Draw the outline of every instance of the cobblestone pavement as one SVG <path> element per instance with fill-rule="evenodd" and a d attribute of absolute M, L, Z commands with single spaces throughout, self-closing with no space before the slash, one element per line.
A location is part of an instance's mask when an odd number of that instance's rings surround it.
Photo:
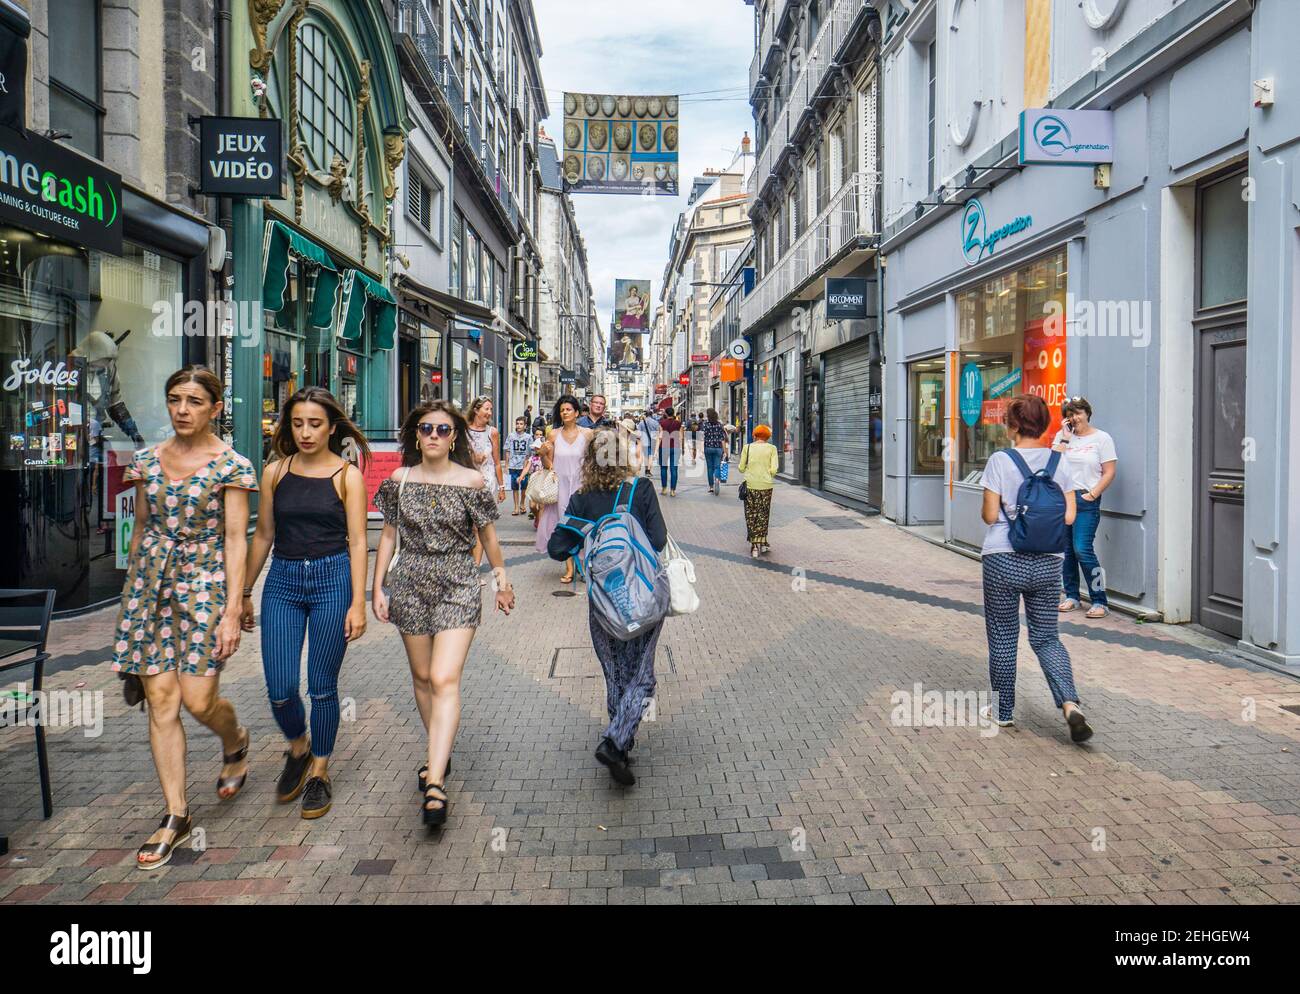
<path fill-rule="evenodd" d="M 236 801 L 221 803 L 214 796 L 220 746 L 190 719 L 190 805 L 207 848 L 180 851 L 169 866 L 148 875 L 134 869 L 134 853 L 163 813 L 141 712 L 126 709 L 107 663 L 111 611 L 55 624 L 50 689 L 104 691 L 103 734 L 62 726 L 49 732 L 55 815 L 42 821 L 31 731 L 0 729 L 0 830 L 10 836 L 11 854 L 0 859 L 0 902 L 623 903 L 788 902 L 883 904 L 999 902 L 1070 903 L 1300 903 L 1300 718 L 1282 708 L 1300 701 L 1300 682 L 1219 652 L 1199 649 L 1121 616 L 1088 623 L 1077 613 L 1061 629 L 1096 736 L 1085 748 L 1071 745 L 1023 636 L 1016 726 L 995 733 L 966 721 L 928 722 L 920 707 L 897 707 L 896 692 L 987 690 L 978 564 L 794 487 L 780 486 L 773 502 L 772 555 L 758 564 L 748 558 L 734 476 L 719 498 L 692 475 L 665 505 L 672 532 L 694 558 L 703 604 L 697 615 L 669 620 L 660 644 L 658 697 L 636 740 L 634 789 L 618 789 L 592 757 L 604 711 L 603 683 L 589 647 L 584 596 L 557 598 L 559 566 L 533 552 L 527 519 L 505 515 L 501 530 L 520 605 L 511 617 L 487 614 L 466 670 L 463 720 L 455 749 L 449 825 L 437 836 L 421 827 L 415 779 L 424 744 L 396 631 L 375 621 L 345 660 L 341 688 L 347 710 L 332 766 L 334 808 L 312 823 L 272 797 L 283 746 L 267 705 L 256 637 L 247 637 L 222 682 L 253 736 L 252 778 Z"/>

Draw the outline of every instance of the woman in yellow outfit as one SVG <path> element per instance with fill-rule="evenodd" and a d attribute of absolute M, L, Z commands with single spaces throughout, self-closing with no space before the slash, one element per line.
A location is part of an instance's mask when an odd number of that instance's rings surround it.
<path fill-rule="evenodd" d="M 774 478 L 779 466 L 779 451 L 769 442 L 772 432 L 768 425 L 760 424 L 754 428 L 752 441 L 744 447 L 741 453 L 738 468 L 744 476 L 745 493 L 744 497 L 747 534 L 753 559 L 770 551 L 767 540 L 769 519 Z"/>

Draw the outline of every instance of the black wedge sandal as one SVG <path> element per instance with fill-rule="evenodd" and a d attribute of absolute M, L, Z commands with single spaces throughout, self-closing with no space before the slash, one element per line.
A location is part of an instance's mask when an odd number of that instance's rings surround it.
<path fill-rule="evenodd" d="M 218 778 L 217 785 L 217 791 L 219 799 L 225 801 L 234 799 L 242 789 L 249 776 L 250 771 L 246 769 L 244 773 L 237 777 Z M 233 754 L 223 754 L 223 764 L 228 765 L 240 762 L 246 759 L 251 742 L 251 735 L 248 729 L 244 727 L 244 745 Z M 225 796 L 221 795 L 223 790 L 234 790 L 231 794 Z"/>
<path fill-rule="evenodd" d="M 422 807 L 422 817 L 425 825 L 429 827 L 435 827 L 443 825 L 447 819 L 450 801 L 444 787 L 430 782 L 425 789 Z M 442 803 L 440 807 L 430 809 L 427 805 L 430 801 Z M 437 796 L 429 792 L 436 792 Z"/>
<path fill-rule="evenodd" d="M 168 813 L 161 822 L 159 828 L 171 830 L 175 833 L 171 842 L 147 843 L 139 848 L 137 854 L 137 869 L 147 871 L 156 869 L 168 863 L 176 848 L 189 839 L 192 831 L 192 821 L 189 815 L 182 816 Z M 162 857 L 152 861 L 142 861 L 139 856 L 154 855 Z"/>
<path fill-rule="evenodd" d="M 417 773 L 417 782 L 419 792 L 424 793 L 427 788 L 427 778 L 428 764 L 426 763 L 420 767 Z M 450 775 L 452 768 L 450 754 L 445 771 L 445 776 Z"/>

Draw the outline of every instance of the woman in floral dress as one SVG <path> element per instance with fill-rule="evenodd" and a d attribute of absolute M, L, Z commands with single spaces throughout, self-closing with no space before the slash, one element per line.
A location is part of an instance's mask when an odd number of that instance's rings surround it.
<path fill-rule="evenodd" d="M 210 427 L 222 410 L 222 384 L 209 369 L 192 365 L 173 374 L 164 385 L 173 436 L 159 445 L 136 451 L 123 480 L 135 484 L 137 512 L 111 667 L 122 675 L 141 678 L 149 708 L 150 743 L 168 811 L 157 831 L 137 854 L 137 868 L 151 870 L 168 862 L 174 850 L 190 836 L 192 825 L 186 797 L 186 738 L 180 715 L 182 706 L 222 740 L 224 766 L 217 782 L 217 796 L 224 801 L 237 795 L 247 778 L 248 731 L 239 725 L 233 705 L 219 694 L 219 672 L 240 643 L 240 598 L 228 598 L 228 590 L 242 590 L 250 492 L 258 489 L 252 465 L 213 434 Z"/>

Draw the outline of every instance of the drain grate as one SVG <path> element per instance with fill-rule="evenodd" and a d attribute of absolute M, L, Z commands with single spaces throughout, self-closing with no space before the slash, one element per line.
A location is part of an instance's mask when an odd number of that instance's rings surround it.
<path fill-rule="evenodd" d="M 813 517 L 809 516 L 806 520 L 825 530 L 859 529 L 864 527 L 859 519 L 844 516 L 824 517 Z"/>
<path fill-rule="evenodd" d="M 592 647 L 588 645 L 576 647 L 560 647 L 554 650 L 547 679 L 563 679 L 603 677 L 603 671 Z M 661 647 L 657 653 L 657 668 L 662 674 L 665 657 L 667 662 L 667 672 L 676 674 L 675 663 L 671 648 Z"/>

